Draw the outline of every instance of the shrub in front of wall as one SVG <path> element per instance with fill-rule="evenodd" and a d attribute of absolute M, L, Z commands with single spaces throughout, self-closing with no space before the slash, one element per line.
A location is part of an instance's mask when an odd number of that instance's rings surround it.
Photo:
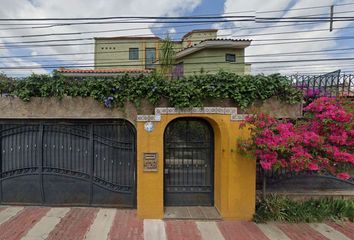
<path fill-rule="evenodd" d="M 321 222 L 329 220 L 345 220 L 354 221 L 354 198 L 348 199 L 339 199 L 327 198 L 313 199 L 302 201 L 295 201 L 285 196 L 275 195 L 268 195 L 265 199 L 261 198 L 257 199 L 256 208 L 256 212 L 254 216 L 254 222 L 267 222 L 271 221 L 288 222 Z"/>
<path fill-rule="evenodd" d="M 79 97 L 92 97 L 103 104 L 107 107 L 123 106 L 126 101 L 130 101 L 134 102 L 138 105 L 142 99 L 146 99 L 155 106 L 161 98 L 167 99 L 171 107 L 183 108 L 194 107 L 202 107 L 203 101 L 213 99 L 230 99 L 242 108 L 250 107 L 255 101 L 264 100 L 275 97 L 287 103 L 297 103 L 302 101 L 302 92 L 294 88 L 289 80 L 284 76 L 277 74 L 267 76 L 263 75 L 258 75 L 254 76 L 248 75 L 243 76 L 225 72 L 220 72 L 216 74 L 204 74 L 180 78 L 172 80 L 168 80 L 158 74 L 135 76 L 128 75 L 112 78 L 102 78 L 96 77 L 78 79 L 68 78 L 56 73 L 52 75 L 37 75 L 33 74 L 25 79 L 19 80 L 0 81 L 0 91 L 9 95 L 16 96 L 25 101 L 29 101 L 31 97 L 62 97 L 66 96 Z"/>

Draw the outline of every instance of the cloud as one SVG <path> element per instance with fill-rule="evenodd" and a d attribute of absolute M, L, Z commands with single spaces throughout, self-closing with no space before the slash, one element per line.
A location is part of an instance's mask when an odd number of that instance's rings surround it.
<path fill-rule="evenodd" d="M 169 34 L 175 34 L 176 33 L 176 29 L 174 28 L 170 28 L 168 31 Z"/>
<path fill-rule="evenodd" d="M 153 23 L 148 23 L 130 24 L 122 22 L 123 23 L 94 25 L 67 25 L 49 28 L 31 28 L 31 26 L 4 26 L 0 25 L 1 36 L 17 36 L 35 34 L 62 33 L 73 32 L 80 33 L 90 31 L 94 31 L 115 30 L 115 32 L 107 33 L 77 34 L 79 35 L 57 36 L 23 38 L 0 39 L 0 53 L 2 57 L 18 55 L 22 55 L 37 56 L 32 58 L 5 58 L 0 59 L 0 67 L 13 66 L 24 66 L 22 65 L 38 67 L 54 63 L 65 65 L 83 63 L 78 60 L 86 60 L 84 64 L 93 64 L 93 54 L 80 54 L 69 56 L 65 56 L 39 57 L 39 55 L 75 53 L 88 53 L 93 52 L 94 45 L 90 45 L 63 47 L 41 47 L 13 48 L 10 46 L 11 42 L 35 41 L 79 38 L 119 36 L 126 35 L 152 35 L 151 27 L 156 25 Z M 177 16 L 189 14 L 196 7 L 201 3 L 201 0 L 154 0 L 153 2 L 145 0 L 74 0 L 49 1 L 47 0 L 1 0 L 0 16 L 3 18 L 21 18 L 86 17 L 125 16 L 143 15 L 146 16 Z M 16 70 L 4 71 L 12 75 L 15 72 L 28 73 L 28 70 Z M 93 43 L 92 39 L 79 42 L 64 42 L 67 43 Z M 41 73 L 45 70 L 41 68 L 33 71 Z M 120 31 L 127 28 L 128 30 Z"/>
<path fill-rule="evenodd" d="M 302 53 L 287 56 L 281 53 L 292 52 L 302 52 L 327 50 L 338 48 L 354 47 L 351 40 L 340 40 L 320 41 L 280 44 L 288 42 L 279 39 L 288 39 L 291 41 L 300 41 L 295 38 L 316 38 L 339 37 L 345 35 L 351 35 L 349 29 L 329 31 L 329 23 L 304 24 L 288 23 L 271 23 L 273 24 L 236 22 L 232 24 L 233 29 L 227 29 L 218 32 L 221 37 L 226 35 L 237 38 L 249 38 L 253 39 L 252 46 L 246 49 L 246 61 L 251 62 L 268 62 L 260 64 L 253 64 L 252 69 L 253 73 L 269 73 L 273 72 L 290 73 L 306 73 L 310 72 L 315 73 L 324 73 L 339 69 L 346 70 L 354 68 L 344 64 L 343 61 L 313 62 L 285 63 L 270 63 L 273 61 L 296 60 L 305 59 L 330 59 L 351 56 L 330 52 Z M 278 17 L 313 16 L 329 16 L 329 6 L 332 4 L 342 4 L 351 3 L 349 0 L 345 1 L 335 1 L 325 0 L 321 1 L 289 0 L 285 0 L 281 1 L 273 0 L 266 1 L 262 0 L 250 0 L 246 1 L 236 0 L 226 0 L 224 7 L 224 11 L 226 15 L 231 12 L 236 15 L 248 15 L 249 13 L 236 14 L 239 12 L 253 10 L 257 17 Z M 354 11 L 354 5 L 346 5 L 344 6 L 335 6 L 334 16 L 351 16 L 353 13 L 340 13 L 350 10 Z M 334 28 L 344 28 L 349 26 L 353 22 L 334 22 Z M 282 9 L 285 11 L 273 11 Z M 226 27 L 219 24 L 218 27 Z M 279 52 L 278 56 L 273 55 Z M 294 33 L 301 30 L 303 32 Z M 258 57 L 253 55 L 263 55 Z M 268 41 L 272 39 L 275 41 Z M 286 27 L 280 27 L 286 25 Z"/>

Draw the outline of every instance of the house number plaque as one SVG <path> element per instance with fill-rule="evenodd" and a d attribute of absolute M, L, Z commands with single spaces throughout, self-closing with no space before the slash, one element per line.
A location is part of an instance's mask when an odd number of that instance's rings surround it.
<path fill-rule="evenodd" d="M 158 158 L 157 153 L 144 153 L 143 158 L 144 171 L 149 172 L 155 172 L 157 171 L 158 163 Z"/>

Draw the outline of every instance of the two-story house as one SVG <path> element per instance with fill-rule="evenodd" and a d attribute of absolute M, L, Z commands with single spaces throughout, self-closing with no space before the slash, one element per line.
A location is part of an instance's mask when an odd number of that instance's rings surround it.
<path fill-rule="evenodd" d="M 217 38 L 217 29 L 205 29 L 203 30 L 194 30 L 184 35 L 180 41 L 173 41 L 174 47 L 176 52 L 173 67 L 173 74 L 177 76 L 197 74 L 202 72 L 207 73 L 215 73 L 222 70 L 239 74 L 250 73 L 250 65 L 245 63 L 245 48 L 250 45 L 251 40 L 245 39 L 221 39 Z M 66 75 L 76 76 L 87 75 L 115 75 L 127 73 L 134 74 L 146 74 L 159 67 L 159 57 L 164 39 L 157 37 L 123 37 L 103 37 L 95 38 L 94 63 L 94 69 L 90 70 L 70 69 L 59 69 L 60 72 Z"/>
<path fill-rule="evenodd" d="M 223 39 L 217 38 L 217 29 L 207 29 L 205 30 L 195 30 L 190 32 L 183 36 L 180 42 L 176 42 L 176 49 L 181 49 L 176 52 L 176 67 L 180 66 L 179 72 L 183 73 L 183 75 L 187 75 L 196 74 L 201 72 L 214 73 L 218 72 L 219 70 L 223 70 L 240 74 L 250 73 L 250 65 L 245 63 L 245 48 L 249 46 L 252 40 L 242 39 Z"/>

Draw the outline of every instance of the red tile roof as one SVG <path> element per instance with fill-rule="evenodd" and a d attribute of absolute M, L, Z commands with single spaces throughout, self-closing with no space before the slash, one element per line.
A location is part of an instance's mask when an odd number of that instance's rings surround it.
<path fill-rule="evenodd" d="M 146 69 L 126 69 L 122 68 L 104 69 L 72 69 L 60 68 L 59 67 L 58 72 L 63 73 L 103 73 L 150 73 L 153 71 Z"/>
<path fill-rule="evenodd" d="M 251 42 L 253 40 L 249 39 L 242 39 L 226 38 L 216 38 L 212 39 L 206 39 L 201 41 L 201 42 L 208 41 L 232 41 L 236 42 L 243 41 L 247 41 Z"/>
<path fill-rule="evenodd" d="M 98 40 L 126 40 L 124 39 L 133 40 L 162 40 L 161 38 L 156 36 L 154 37 L 135 36 L 119 36 L 115 37 L 96 37 L 93 39 Z"/>

